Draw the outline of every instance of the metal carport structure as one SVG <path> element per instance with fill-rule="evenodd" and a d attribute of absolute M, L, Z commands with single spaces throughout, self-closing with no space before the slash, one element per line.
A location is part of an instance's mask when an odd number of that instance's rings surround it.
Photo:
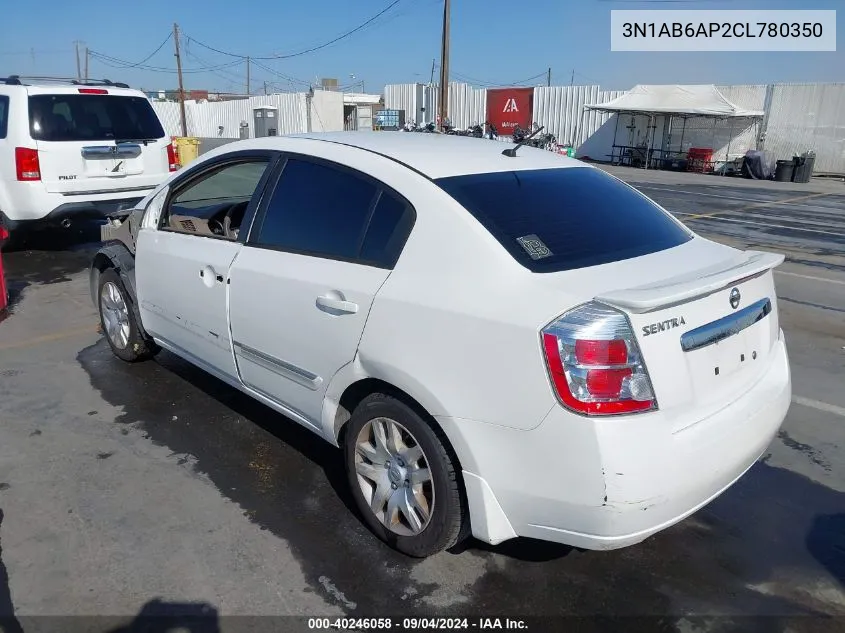
<path fill-rule="evenodd" d="M 668 118 L 669 130 L 675 117 L 682 118 L 684 122 L 679 147 L 682 152 L 686 120 L 693 117 L 712 118 L 714 122 L 714 137 L 717 120 L 741 118 L 753 118 L 756 125 L 763 118 L 764 112 L 760 110 L 747 110 L 739 107 L 731 102 L 712 84 L 698 85 L 644 85 L 640 84 L 621 96 L 601 104 L 585 104 L 581 116 L 588 110 L 602 111 L 619 115 L 648 116 L 651 133 L 648 143 L 644 167 L 648 170 L 654 143 L 655 117 L 662 116 Z M 615 152 L 619 120 L 618 115 L 613 138 L 612 163 Z"/>

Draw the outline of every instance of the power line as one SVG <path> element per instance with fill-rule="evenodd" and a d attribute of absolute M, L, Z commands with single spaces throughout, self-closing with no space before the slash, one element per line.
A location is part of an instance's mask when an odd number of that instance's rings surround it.
<path fill-rule="evenodd" d="M 481 80 L 453 70 L 450 71 L 451 75 L 470 83 L 484 87 L 495 87 L 511 85 L 510 86 L 524 84 L 533 81 L 542 77 L 546 77 L 548 71 L 544 71 L 528 78 L 520 80 L 507 82 L 491 81 Z M 434 63 L 434 68 L 440 68 L 439 64 Z"/>
<path fill-rule="evenodd" d="M 203 47 L 223 55 L 245 59 L 248 57 L 252 60 L 264 60 L 287 59 L 304 55 L 327 47 L 350 36 L 366 27 L 402 1 L 403 0 L 395 0 L 385 8 L 361 24 L 337 37 L 327 42 L 295 53 L 284 55 L 260 56 L 248 56 L 225 51 L 212 47 L 188 36 L 188 40 L 192 41 Z"/>
<path fill-rule="evenodd" d="M 177 70 L 162 67 L 146 65 L 138 65 L 91 50 L 90 52 L 91 56 L 103 64 L 114 68 L 123 69 L 135 68 L 152 72 L 156 72 L 176 74 Z M 182 73 L 201 73 L 233 67 L 243 63 L 239 60 L 219 65 L 195 69 L 183 69 Z"/>
<path fill-rule="evenodd" d="M 150 54 L 140 62 L 128 66 L 128 68 L 137 67 L 143 65 L 159 52 L 169 41 L 172 37 L 172 33 L 169 33 L 162 43 Z"/>
<path fill-rule="evenodd" d="M 240 83 L 242 81 L 242 77 L 237 75 L 230 71 L 226 70 L 221 70 L 210 70 L 207 71 L 221 78 L 231 82 L 236 82 Z M 185 55 L 193 59 L 206 67 L 213 67 L 214 65 L 209 63 L 208 61 L 198 56 L 187 47 L 184 50 Z M 237 65 L 239 65 L 244 62 L 237 62 Z"/>
<path fill-rule="evenodd" d="M 289 76 L 275 70 L 265 65 L 255 61 L 255 58 L 251 58 L 252 63 L 256 66 L 275 76 L 286 80 L 286 81 L 295 83 L 303 85 L 311 86 L 313 83 L 306 81 Z"/>

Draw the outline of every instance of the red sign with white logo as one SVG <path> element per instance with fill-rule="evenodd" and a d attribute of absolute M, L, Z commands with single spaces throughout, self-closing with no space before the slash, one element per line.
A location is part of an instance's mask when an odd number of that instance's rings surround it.
<path fill-rule="evenodd" d="M 512 134 L 513 130 L 517 125 L 523 129 L 528 129 L 532 122 L 534 88 L 504 88 L 502 89 L 487 89 L 487 120 L 496 126 L 499 135 L 504 136 Z"/>

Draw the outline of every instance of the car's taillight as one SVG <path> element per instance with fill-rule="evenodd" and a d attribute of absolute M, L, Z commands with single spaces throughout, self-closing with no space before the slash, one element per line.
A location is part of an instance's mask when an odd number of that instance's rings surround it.
<path fill-rule="evenodd" d="M 169 170 L 170 172 L 174 172 L 178 170 L 179 166 L 174 145 L 171 143 L 167 145 L 167 155 Z"/>
<path fill-rule="evenodd" d="M 591 302 L 566 313 L 542 330 L 542 345 L 550 377 L 557 396 L 563 405 L 579 413 L 590 415 L 608 415 L 640 412 L 656 409 L 657 405 L 649 376 L 629 322 L 623 313 L 602 304 Z"/>
<path fill-rule="evenodd" d="M 37 181 L 41 180 L 40 166 L 38 154 L 37 150 L 29 148 L 19 147 L 15 147 L 16 175 L 18 181 Z"/>
<path fill-rule="evenodd" d="M 87 94 L 100 95 L 109 94 L 107 90 L 103 89 L 81 88 L 77 90 L 81 94 Z"/>

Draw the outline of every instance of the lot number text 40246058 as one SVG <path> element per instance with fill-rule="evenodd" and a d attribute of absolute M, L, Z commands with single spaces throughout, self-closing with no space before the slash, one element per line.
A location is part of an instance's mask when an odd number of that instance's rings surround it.
<path fill-rule="evenodd" d="M 387 618 L 308 618 L 308 630 L 358 631 L 375 630 L 416 631 L 427 630 L 527 630 L 528 626 L 524 620 L 507 618 L 454 618 L 432 617 L 406 617 L 401 619 Z"/>

